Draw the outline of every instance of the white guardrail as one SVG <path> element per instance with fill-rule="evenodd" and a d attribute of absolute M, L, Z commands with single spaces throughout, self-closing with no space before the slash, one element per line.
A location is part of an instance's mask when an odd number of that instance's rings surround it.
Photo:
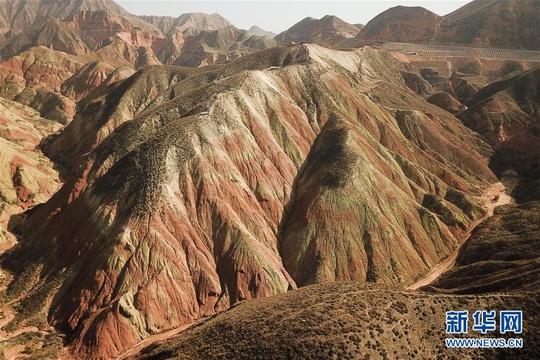
<path fill-rule="evenodd" d="M 515 60 L 526 61 L 540 61 L 540 51 L 515 50 L 511 49 L 479 48 L 451 46 L 413 44 L 407 43 L 384 42 L 381 47 L 386 50 L 402 52 L 410 56 L 422 56 L 445 57 L 469 57 L 489 59 Z"/>

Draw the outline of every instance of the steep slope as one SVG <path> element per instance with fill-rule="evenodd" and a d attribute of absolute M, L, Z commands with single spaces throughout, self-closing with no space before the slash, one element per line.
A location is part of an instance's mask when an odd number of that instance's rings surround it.
<path fill-rule="evenodd" d="M 417 43 L 431 43 L 437 40 L 441 26 L 444 20 L 442 17 L 421 7 L 414 7 L 398 6 L 389 9 L 375 17 L 364 26 L 357 37 L 366 40 L 374 40 Z"/>
<path fill-rule="evenodd" d="M 304 19 L 287 30 L 274 37 L 276 41 L 282 44 L 292 42 L 306 42 L 323 44 L 328 45 L 336 45 L 346 39 L 353 38 L 361 31 L 356 26 L 349 24 L 335 16 L 328 15 L 320 19 L 316 19 L 309 17 Z"/>
<path fill-rule="evenodd" d="M 115 35 L 101 43 L 102 47 L 101 47 L 93 53 L 93 58 L 110 64 L 116 67 L 129 66 L 138 69 L 150 65 L 156 65 L 161 64 L 160 60 L 156 57 L 151 48 L 142 46 L 133 45 L 129 42 L 124 40 L 123 36 Z"/>
<path fill-rule="evenodd" d="M 186 68 L 181 69 L 168 66 L 157 66 L 151 68 L 138 71 L 134 76 L 122 82 L 111 84 L 110 88 L 97 89 L 93 94 L 79 103 L 80 110 L 75 117 L 76 121 L 70 123 L 59 136 L 50 138 L 42 144 L 44 152 L 57 163 L 69 170 L 75 167 L 80 160 L 78 156 L 89 153 L 118 127 L 128 119 L 132 119 L 149 107 L 159 94 L 163 93 L 177 83 L 196 74 L 198 70 Z"/>
<path fill-rule="evenodd" d="M 518 205 L 514 204 L 498 209 L 493 217 L 479 226 L 473 235 L 461 250 L 454 267 L 438 279 L 431 286 L 436 289 L 454 293 L 473 294 L 498 291 L 503 292 L 519 292 L 536 290 L 540 289 L 540 253 L 537 248 L 540 240 L 540 201 L 534 201 Z"/>
<path fill-rule="evenodd" d="M 48 135 L 60 128 L 59 124 L 40 118 L 36 111 L 15 102 L 0 97 L 0 219 L 0 252 L 15 244 L 15 237 L 7 231 L 11 216 L 49 199 L 52 194 L 59 188 L 60 184 L 57 173 L 53 168 L 53 164 L 36 148 L 43 137 Z"/>
<path fill-rule="evenodd" d="M 480 133 L 488 139 L 496 151 L 492 166 L 498 170 L 515 169 L 524 176 L 538 166 L 538 160 L 540 156 L 540 147 L 530 145 L 539 143 L 540 118 L 539 114 L 540 102 L 540 69 L 539 67 L 509 77 L 510 78 L 492 83 L 478 91 L 467 103 L 470 108 L 457 116 L 469 127 Z"/>
<path fill-rule="evenodd" d="M 446 358 L 473 359 L 530 359 L 539 357 L 537 332 L 540 326 L 540 297 L 538 293 L 518 295 L 451 296 L 421 293 L 414 293 L 356 283 L 335 283 L 311 286 L 267 299 L 260 299 L 239 304 L 228 311 L 201 321 L 169 341 L 150 346 L 128 359 L 221 359 L 225 358 L 244 359 L 360 359 L 364 358 L 391 359 L 423 359 Z M 445 333 L 445 312 L 450 309 L 468 310 L 470 315 L 478 309 L 523 309 L 524 317 L 523 333 L 524 349 L 446 349 L 444 338 L 453 337 Z M 495 335 L 491 333 L 488 337 L 511 337 L 515 334 Z M 466 337 L 484 336 L 470 330 Z"/>
<path fill-rule="evenodd" d="M 66 339 L 77 356 L 109 357 L 147 337 L 223 310 L 240 300 L 271 296 L 308 283 L 351 279 L 389 284 L 410 283 L 452 252 L 482 212 L 475 195 L 495 179 L 486 164 L 490 148 L 452 116 L 403 88 L 400 71 L 419 71 L 385 53 L 367 48 L 352 52 L 339 52 L 312 45 L 279 47 L 245 56 L 226 65 L 195 69 L 162 66 L 146 68 L 87 103 L 66 131 L 47 146 L 49 154 L 71 154 L 63 160 L 74 172 L 61 190 L 17 228 L 23 240 L 3 263 L 19 275 L 6 290 L 8 300 L 23 295 L 20 312 L 9 325 L 14 329 L 29 323 L 48 323 L 70 336 Z M 378 188 L 377 195 L 369 196 L 369 189 Z"/>
<path fill-rule="evenodd" d="M 115 67 L 102 62 L 97 61 L 93 62 L 89 62 L 81 67 L 69 78 L 63 82 L 60 90 L 63 95 L 69 98 L 79 101 L 100 85 L 104 81 L 115 71 Z"/>
<path fill-rule="evenodd" d="M 448 93 L 444 92 L 436 92 L 428 97 L 426 100 L 431 103 L 451 113 L 455 113 L 466 108 L 458 100 Z"/>

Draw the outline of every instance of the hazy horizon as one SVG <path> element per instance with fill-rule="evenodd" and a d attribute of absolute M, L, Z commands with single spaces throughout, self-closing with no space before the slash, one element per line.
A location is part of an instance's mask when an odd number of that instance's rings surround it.
<path fill-rule="evenodd" d="M 162 0 L 157 1 L 141 0 L 116 0 L 117 3 L 128 11 L 136 15 L 153 15 L 177 17 L 184 13 L 200 12 L 209 14 L 217 13 L 227 19 L 235 26 L 242 29 L 248 29 L 255 24 L 265 30 L 279 33 L 286 30 L 306 17 L 321 18 L 326 15 L 334 15 L 351 24 L 365 24 L 383 11 L 398 5 L 409 6 L 421 6 L 442 16 L 448 14 L 471 1 L 404 0 L 398 1 L 260 1 L 184 1 Z"/>

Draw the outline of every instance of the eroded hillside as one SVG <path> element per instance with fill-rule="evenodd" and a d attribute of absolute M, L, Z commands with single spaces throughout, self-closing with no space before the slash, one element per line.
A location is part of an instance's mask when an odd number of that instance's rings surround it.
<path fill-rule="evenodd" d="M 147 68 L 84 101 L 77 116 L 62 134 L 47 142 L 46 151 L 73 172 L 61 190 L 17 228 L 22 243 L 3 263 L 19 275 L 7 289 L 7 299 L 20 298 L 26 309 L 11 321 L 11 329 L 45 321 L 69 336 L 66 340 L 76 354 L 108 358 L 154 334 L 180 326 L 229 307 L 240 300 L 271 296 L 307 284 L 347 280 L 369 281 L 389 285 L 410 284 L 451 253 L 463 241 L 474 222 L 486 214 L 480 196 L 484 188 L 497 180 L 488 167 L 491 147 L 452 116 L 406 88 L 401 73 L 418 73 L 418 69 L 393 57 L 390 53 L 366 48 L 355 51 L 336 51 L 313 45 L 282 46 L 249 55 L 225 65 L 194 69 L 161 66 Z"/>
<path fill-rule="evenodd" d="M 4 250 L 15 244 L 15 237 L 8 230 L 9 223 L 18 221 L 10 217 L 47 200 L 61 186 L 57 171 L 53 169 L 53 163 L 48 159 L 36 148 L 43 137 L 47 136 L 60 129 L 60 125 L 42 118 L 32 109 L 15 102 L 0 98 L 0 199 L 0 250 Z"/>
<path fill-rule="evenodd" d="M 131 15 L 111 0 L 88 1 L 0 0 L 0 289 L 0 354 L 7 358 L 224 358 L 273 358 L 443 357 L 538 358 L 539 214 L 540 207 L 538 53 L 488 48 L 495 46 L 535 49 L 537 1 L 475 1 L 444 18 L 420 8 L 397 7 L 378 16 L 362 30 L 335 17 L 307 18 L 276 37 L 255 26 L 248 31 L 238 29 L 218 14 L 185 14 L 179 17 Z M 481 308 L 522 309 L 525 315 L 523 350 L 445 350 L 444 311 Z M 473 45 L 487 49 L 387 43 L 380 49 L 331 50 L 326 47 L 379 46 L 374 40 Z"/>

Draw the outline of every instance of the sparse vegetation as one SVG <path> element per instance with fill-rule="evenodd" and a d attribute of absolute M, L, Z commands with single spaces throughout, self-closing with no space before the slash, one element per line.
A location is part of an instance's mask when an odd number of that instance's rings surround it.
<path fill-rule="evenodd" d="M 506 308 L 518 307 L 532 315 L 528 321 L 529 330 L 523 335 L 528 344 L 537 344 L 538 340 L 534 331 L 540 323 L 540 299 L 537 294 L 502 296 L 494 295 L 468 296 L 410 293 L 394 289 L 359 283 L 336 283 L 316 285 L 267 299 L 261 299 L 243 303 L 231 310 L 207 320 L 202 320 L 177 338 L 164 344 L 144 349 L 141 354 L 142 359 L 159 359 L 163 356 L 174 359 L 217 359 L 225 355 L 236 359 L 246 359 L 259 358 L 263 352 L 266 359 L 307 359 L 326 358 L 334 353 L 338 358 L 417 358 L 421 359 L 442 357 L 447 358 L 481 357 L 494 358 L 501 356 L 510 359 L 536 358 L 540 349 L 532 345 L 518 351 L 465 349 L 451 350 L 444 347 L 445 329 L 445 312 L 451 309 Z M 242 329 L 242 331 L 217 332 L 213 330 L 225 327 L 232 329 Z M 356 316 L 344 318 L 339 314 L 344 310 Z M 398 320 L 392 323 L 385 320 L 390 314 Z M 299 320 L 309 318 L 309 326 Z M 287 351 L 283 351 L 282 345 L 287 343 Z M 269 326 L 261 328 L 262 321 Z M 415 311 L 404 311 L 407 307 Z M 204 346 L 210 342 L 212 346 Z"/>

